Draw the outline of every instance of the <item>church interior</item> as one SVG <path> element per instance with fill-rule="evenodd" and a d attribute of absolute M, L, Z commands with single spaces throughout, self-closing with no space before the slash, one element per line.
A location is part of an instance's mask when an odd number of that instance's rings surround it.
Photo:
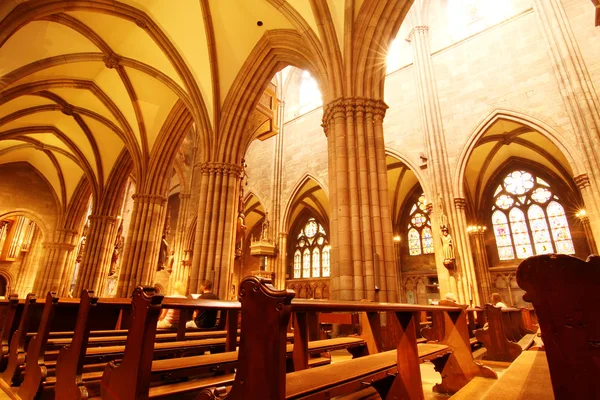
<path fill-rule="evenodd" d="M 582 304 L 597 304 L 598 289 L 600 224 L 600 98 L 600 2 L 596 0 L 0 0 L 0 319 L 0 386 L 11 399 L 156 398 L 233 399 L 336 398 L 423 398 L 419 363 L 434 363 L 437 372 L 463 370 L 459 378 L 448 372 L 433 389 L 442 398 L 570 398 L 561 343 L 598 343 L 600 312 Z M 197 380 L 156 374 L 154 363 L 172 363 L 179 356 L 199 376 Z M 218 328 L 186 330 L 182 319 L 194 320 L 202 308 L 219 310 Z M 568 368 L 600 372 L 597 363 L 584 364 L 599 348 L 568 344 L 581 363 Z M 554 325 L 563 311 L 567 322 L 581 317 L 578 334 L 563 332 Z M 88 355 L 93 344 L 123 346 L 118 356 Z M 578 385 L 584 398 L 600 398 L 600 390 L 582 380 L 593 372 L 582 373 Z M 73 379 L 59 379 L 69 348 Z M 365 374 L 342 380 L 346 361 Z M 189 340 L 197 344 L 174 349 L 166 345 Z M 299 386 L 326 379 L 318 389 Z M 146 356 L 135 360 L 135 341 Z M 161 319 L 176 318 L 181 322 L 160 326 Z M 339 351 L 354 358 L 335 362 Z M 217 300 L 195 299 L 210 291 Z M 573 265 L 574 274 L 556 265 Z"/>

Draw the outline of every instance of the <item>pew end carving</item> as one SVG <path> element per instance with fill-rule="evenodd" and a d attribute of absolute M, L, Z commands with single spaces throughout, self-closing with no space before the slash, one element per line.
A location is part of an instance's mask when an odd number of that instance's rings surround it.
<path fill-rule="evenodd" d="M 136 287 L 132 296 L 132 318 L 145 323 L 132 324 L 127 336 L 126 347 L 129 351 L 124 354 L 122 362 L 118 363 L 110 361 L 105 368 L 101 383 L 101 394 L 103 399 L 110 400 L 116 400 L 126 398 L 145 398 L 139 396 L 146 392 L 146 398 L 149 388 L 149 381 L 142 378 L 150 375 L 152 366 L 155 333 L 163 299 L 163 295 L 157 295 L 153 288 Z M 119 370 L 128 371 L 137 371 L 136 382 L 128 381 L 129 373 L 119 373 Z"/>
<path fill-rule="evenodd" d="M 557 400 L 576 398 L 600 398 L 600 390 L 597 382 L 600 371 L 600 314 L 598 307 L 600 300 L 600 256 L 591 256 L 585 261 L 566 255 L 553 254 L 532 257 L 522 262 L 517 269 L 517 283 L 527 293 L 522 297 L 526 301 L 533 303 L 538 320 L 546 352 L 554 394 Z"/>

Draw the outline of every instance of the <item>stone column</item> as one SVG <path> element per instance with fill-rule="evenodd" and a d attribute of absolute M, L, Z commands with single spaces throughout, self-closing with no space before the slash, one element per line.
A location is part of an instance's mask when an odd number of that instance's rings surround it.
<path fill-rule="evenodd" d="M 31 277 L 35 276 L 40 260 L 41 255 L 44 251 L 41 241 L 41 234 L 40 230 L 37 226 L 30 245 L 29 251 L 26 257 L 22 262 L 21 267 L 17 276 L 15 285 L 11 288 L 11 292 L 19 294 L 19 297 L 25 297 L 27 293 L 31 290 Z"/>
<path fill-rule="evenodd" d="M 397 302 L 397 282 L 392 239 L 393 234 L 389 206 L 383 127 L 383 120 L 387 106 L 383 101 L 360 98 L 338 99 L 324 107 L 323 125 L 328 139 L 329 173 L 331 214 L 330 218 L 331 242 L 331 295 L 332 299 L 351 300 L 364 299 Z"/>
<path fill-rule="evenodd" d="M 191 196 L 190 193 L 180 193 L 179 196 L 180 201 L 177 230 L 175 237 L 175 244 L 174 255 L 173 270 L 171 276 L 172 283 L 180 281 L 185 285 L 186 285 L 188 281 L 187 276 L 185 276 L 185 269 L 183 261 L 185 260 L 185 253 L 184 255 L 185 247 L 184 240 L 187 228 L 187 222 L 188 210 Z"/>
<path fill-rule="evenodd" d="M 583 225 L 585 234 L 589 249 L 592 254 L 598 254 L 598 247 L 596 243 L 594 232 L 591 225 L 589 212 L 586 208 L 585 215 L 579 215 L 580 220 Z M 593 193 L 590 186 L 590 181 L 587 174 L 581 174 L 574 177 L 574 181 L 580 191 L 585 204 L 591 204 L 594 202 Z"/>
<path fill-rule="evenodd" d="M 162 231 L 164 224 L 166 197 L 161 195 L 151 194 L 136 194 L 132 196 L 134 203 L 131 218 L 130 226 L 125 243 L 122 264 L 117 291 L 117 297 L 129 297 L 137 285 L 152 285 L 157 266 Z"/>
<path fill-rule="evenodd" d="M 104 293 L 106 282 L 114 250 L 115 237 L 118 221 L 116 217 L 105 215 L 89 215 L 89 229 L 87 233 L 85 249 L 79 270 L 79 276 L 77 280 L 73 296 L 78 297 L 83 289 L 92 290 L 98 296 L 102 296 Z"/>
<path fill-rule="evenodd" d="M 475 273 L 478 285 L 479 302 L 475 305 L 483 305 L 486 303 L 491 301 L 492 288 L 489 270 L 489 265 L 485 243 L 485 226 L 475 226 L 473 227 L 469 227 L 469 233 L 471 241 L 471 245 L 473 252 L 475 264 Z"/>
<path fill-rule="evenodd" d="M 234 261 L 235 225 L 239 192 L 239 183 L 242 169 L 240 165 L 215 162 L 207 162 L 200 165 L 201 181 L 196 231 L 192 263 L 190 274 L 190 284 L 189 289 L 191 293 L 197 293 L 203 280 L 212 279 L 215 293 L 223 298 L 228 298 L 230 292 L 231 276 Z"/>
<path fill-rule="evenodd" d="M 55 235 L 55 241 L 45 242 L 44 247 L 43 262 L 38 269 L 34 283 L 33 292 L 39 296 L 44 296 L 49 291 L 55 291 L 61 294 L 66 290 L 64 280 L 64 272 L 71 252 L 75 249 L 75 245 L 77 238 L 77 231 L 65 229 L 58 229 Z"/>
<path fill-rule="evenodd" d="M 283 217 L 281 207 L 281 197 L 283 181 L 282 173 L 283 169 L 283 160 L 284 126 L 282 123 L 276 136 L 274 146 L 274 163 L 272 195 L 271 217 L 270 226 L 272 227 L 271 237 L 278 247 L 278 253 L 269 270 L 275 272 L 275 286 L 280 289 L 285 289 L 287 239 L 287 234 L 286 227 L 282 226 Z M 284 102 L 279 102 L 278 107 L 278 121 L 284 121 Z"/>
<path fill-rule="evenodd" d="M 460 303 L 469 304 L 473 297 L 471 288 L 477 287 L 477 283 L 474 279 L 473 261 L 467 231 L 466 219 L 464 212 L 464 198 L 455 203 L 452 185 L 452 176 L 448 158 L 444 128 L 440 108 L 436 81 L 431 62 L 431 53 L 427 26 L 415 26 L 407 39 L 412 44 L 421 108 L 422 123 L 424 132 L 425 146 L 427 150 L 428 168 L 432 184 L 430 188 L 430 194 L 435 213 L 432 219 L 432 229 L 435 242 L 441 244 L 440 235 L 440 220 L 442 213 L 448 217 L 449 233 L 452 237 L 456 256 L 454 269 L 449 271 L 444 266 L 440 245 L 436 246 L 436 262 L 441 296 L 450 291 L 456 294 Z"/>
<path fill-rule="evenodd" d="M 549 55 L 553 65 L 556 78 L 565 107 L 573 128 L 573 136 L 576 140 L 580 155 L 586 171 L 580 176 L 585 175 L 588 182 L 584 190 L 580 189 L 585 202 L 591 229 L 596 239 L 600 237 L 600 103 L 597 92 L 578 45 L 561 1 L 557 0 L 533 0 L 534 8 L 537 19 L 546 42 Z"/>
<path fill-rule="evenodd" d="M 279 289 L 284 289 L 286 286 L 287 260 L 287 240 L 288 234 L 280 231 L 278 244 L 279 252 L 276 259 L 276 264 L 274 268 L 275 276 L 275 286 Z"/>

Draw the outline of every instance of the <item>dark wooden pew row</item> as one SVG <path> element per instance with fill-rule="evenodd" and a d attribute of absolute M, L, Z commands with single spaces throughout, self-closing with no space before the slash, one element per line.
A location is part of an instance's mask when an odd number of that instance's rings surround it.
<path fill-rule="evenodd" d="M 457 390 L 476 375 L 495 376 L 492 370 L 475 363 L 470 353 L 466 318 L 461 308 L 421 306 L 398 304 L 297 300 L 292 301 L 293 291 L 276 291 L 266 280 L 263 284 L 257 277 L 249 277 L 244 279 L 240 287 L 240 298 L 242 305 L 242 334 L 239 353 L 239 365 L 231 390 L 216 388 L 202 390 L 198 399 L 256 399 L 330 398 L 354 392 L 371 384 L 383 398 L 423 399 L 423 393 L 421 384 L 419 362 L 433 359 L 442 376 L 442 382 L 436 386 L 435 391 L 450 393 Z M 306 369 L 286 374 L 285 363 L 285 334 L 291 313 L 295 313 L 297 321 L 294 342 L 294 359 L 306 360 L 308 342 L 307 315 L 316 312 L 361 312 L 361 335 L 367 344 L 369 355 L 313 369 Z M 446 333 L 439 344 L 429 344 L 417 345 L 416 329 L 421 311 L 441 312 L 447 315 L 443 320 Z M 382 338 L 382 317 L 385 313 L 386 327 L 396 323 L 394 350 L 386 351 L 386 344 Z"/>
<path fill-rule="evenodd" d="M 131 299 L 102 299 L 92 298 L 88 292 L 83 291 L 81 301 L 77 299 L 58 298 L 52 293 L 48 293 L 37 334 L 27 348 L 27 364 L 25 357 L 17 358 L 4 373 L 3 378 L 6 383 L 14 386 L 13 390 L 23 399 L 35 398 L 43 388 L 54 390 L 54 386 L 60 378 L 54 376 L 56 366 L 57 375 L 72 375 L 74 381 L 74 369 L 80 372 L 82 381 L 96 381 L 98 387 L 104 367 L 108 361 L 121 358 L 125 350 L 125 346 L 114 345 L 110 340 L 121 339 L 117 337 L 106 337 L 108 346 L 90 347 L 99 343 L 90 343 L 95 338 L 90 337 L 91 327 L 98 328 L 98 321 L 108 321 L 109 326 L 114 322 L 109 320 L 111 315 L 117 315 L 123 308 L 131 308 Z M 60 353 L 73 354 L 77 353 L 77 356 L 65 356 L 72 364 L 77 358 L 77 366 L 59 368 L 56 359 L 59 355 L 57 350 L 47 351 L 52 320 L 57 319 L 57 312 L 67 316 L 68 312 L 77 314 L 74 339 L 66 341 L 72 345 Z M 212 350 L 222 351 L 228 338 L 210 338 L 208 335 L 205 339 L 156 343 L 153 357 L 172 357 L 187 354 L 200 354 Z M 209 334 L 214 332 L 195 332 L 194 335 Z M 25 379 L 18 388 L 23 370 Z M 237 323 L 232 335 L 237 336 Z M 24 320 L 23 325 L 29 323 Z M 176 304 L 171 308 L 177 308 Z"/>
<path fill-rule="evenodd" d="M 522 352 L 532 346 L 536 336 L 536 332 L 526 327 L 523 318 L 523 312 L 515 308 L 502 308 L 487 304 L 485 308 L 488 325 L 481 329 L 475 330 L 475 336 L 483 345 L 487 351 L 483 357 L 486 360 L 509 362 L 514 361 Z"/>
<path fill-rule="evenodd" d="M 600 399 L 600 387 L 597 382 L 600 372 L 600 257 L 591 255 L 586 262 L 571 256 L 561 255 L 544 255 L 532 257 L 522 262 L 517 270 L 517 283 L 526 293 L 522 298 L 533 304 L 538 320 L 545 349 L 554 395 L 557 400 L 568 399 Z"/>
<path fill-rule="evenodd" d="M 13 334 L 18 327 L 19 320 L 25 304 L 28 301 L 24 298 L 20 303 L 17 294 L 13 294 L 8 296 L 10 298 L 4 300 L 2 319 L 0 325 L 0 372 L 4 371 L 8 362 L 9 346 Z"/>
<path fill-rule="evenodd" d="M 176 359 L 153 360 L 143 355 L 149 345 L 144 343 L 138 338 L 131 347 L 129 340 L 120 366 L 113 362 L 106 367 L 102 380 L 102 398 L 126 399 L 151 398 L 179 398 L 186 395 L 194 396 L 201 389 L 211 386 L 233 384 L 234 375 L 229 372 L 238 366 L 238 353 L 232 338 L 226 348 L 224 353 L 207 355 L 188 356 Z M 294 344 L 286 344 L 283 356 L 288 360 L 287 369 L 293 371 L 330 363 L 328 358 L 325 362 L 318 356 L 325 352 L 344 349 L 357 356 L 362 355 L 367 344 L 364 339 L 357 337 L 346 337 L 311 341 L 302 346 L 308 358 L 300 360 Z M 160 301 L 162 307 L 189 310 L 203 308 L 225 309 L 227 313 L 227 327 L 231 332 L 237 325 L 240 303 L 204 300 L 172 299 L 165 298 Z M 155 307 L 136 307 L 136 325 L 130 331 L 130 337 L 139 335 L 135 332 L 148 332 L 155 328 L 156 316 Z M 134 299 L 134 303 L 159 305 L 159 296 L 151 296 L 151 292 L 139 289 Z M 152 342 L 152 335 L 148 334 L 143 337 L 143 341 Z M 210 374 L 211 371 L 223 372 L 223 375 Z M 168 376 L 169 380 L 155 378 Z M 182 381 L 181 377 L 190 378 Z M 295 335 L 294 342 L 299 337 Z M 308 359 L 311 355 L 317 357 Z M 137 382 L 136 387 L 131 382 Z"/>
<path fill-rule="evenodd" d="M 233 373 L 229 372 L 221 375 L 211 375 L 202 379 L 195 379 L 170 383 L 160 380 L 151 388 L 152 375 L 172 375 L 172 371 L 190 376 L 199 372 L 194 370 L 200 365 L 203 370 L 224 366 L 232 353 L 236 354 L 238 313 L 240 309 L 240 303 L 214 300 L 166 298 L 160 295 L 156 295 L 152 289 L 135 288 L 132 302 L 133 322 L 128 333 L 124 355 L 119 363 L 112 361 L 105 367 L 101 383 L 101 399 L 145 399 L 167 396 L 179 396 L 191 391 L 217 384 L 225 384 L 232 380 Z M 162 307 L 183 310 L 193 310 L 198 308 L 223 310 L 227 312 L 227 334 L 225 346 L 225 353 L 175 359 L 154 360 L 156 325 Z"/>

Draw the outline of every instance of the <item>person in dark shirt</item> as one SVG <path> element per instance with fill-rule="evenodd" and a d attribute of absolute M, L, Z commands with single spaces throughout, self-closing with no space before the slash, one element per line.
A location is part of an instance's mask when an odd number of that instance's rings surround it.
<path fill-rule="evenodd" d="M 217 314 L 218 310 L 208 309 L 201 309 L 195 311 L 193 320 L 188 322 L 186 325 L 187 327 L 208 328 L 214 328 L 216 324 Z M 212 283 L 210 280 L 206 280 L 201 287 L 202 293 L 199 298 L 206 299 L 215 300 L 219 300 L 218 296 L 212 292 Z"/>

